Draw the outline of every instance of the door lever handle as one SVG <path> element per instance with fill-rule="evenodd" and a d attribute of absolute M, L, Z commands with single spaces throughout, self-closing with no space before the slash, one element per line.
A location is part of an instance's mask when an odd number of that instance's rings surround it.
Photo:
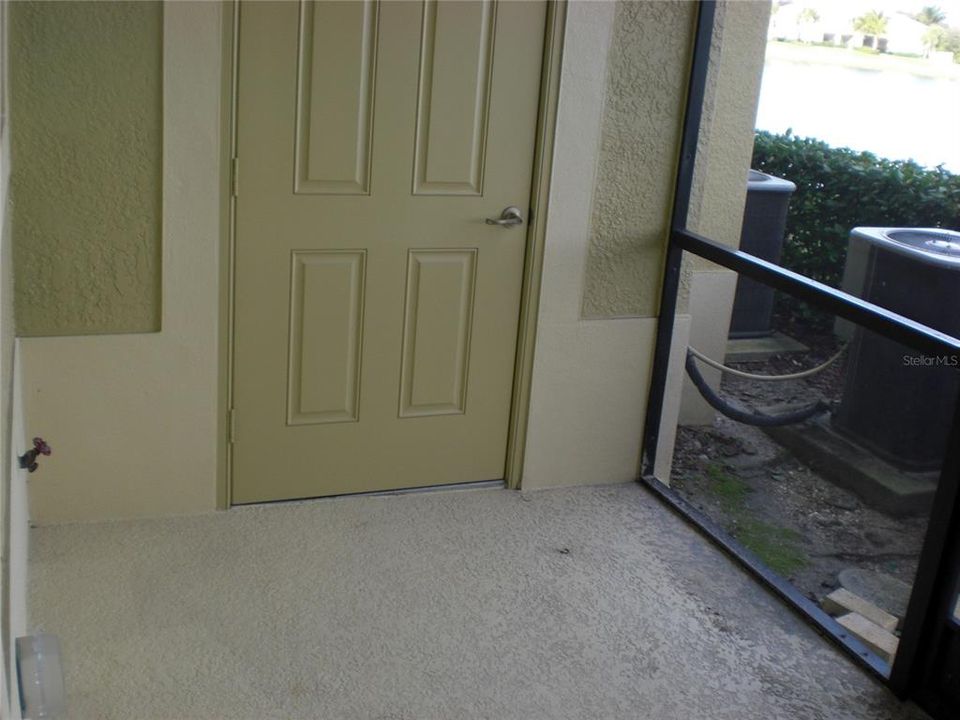
<path fill-rule="evenodd" d="M 509 206 L 502 211 L 500 218 L 486 218 L 485 222 L 489 225 L 495 225 L 503 227 L 509 227 L 523 224 L 524 220 L 520 210 L 514 206 Z"/>

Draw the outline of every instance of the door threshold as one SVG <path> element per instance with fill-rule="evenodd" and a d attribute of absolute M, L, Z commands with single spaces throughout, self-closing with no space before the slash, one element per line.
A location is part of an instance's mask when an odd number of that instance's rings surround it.
<path fill-rule="evenodd" d="M 384 497 L 436 492 L 493 489 L 504 489 L 506 485 L 503 479 L 493 480 L 445 484 L 438 484 L 388 490 L 348 493 L 325 496 L 285 499 L 272 501 L 265 501 L 245 503 L 235 503 L 232 507 L 237 508 L 300 504 L 312 502 L 364 497 Z"/>
<path fill-rule="evenodd" d="M 471 490 L 490 489 L 497 488 L 501 489 L 505 488 L 505 481 L 501 479 L 499 480 L 493 480 L 469 482 L 449 484 L 440 484 L 398 489 L 394 490 L 378 491 L 363 493 L 357 493 L 349 496 L 390 496 L 460 490 Z"/>

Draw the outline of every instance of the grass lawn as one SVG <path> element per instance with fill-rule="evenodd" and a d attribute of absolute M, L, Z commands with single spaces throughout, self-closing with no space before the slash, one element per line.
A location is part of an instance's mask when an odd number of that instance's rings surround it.
<path fill-rule="evenodd" d="M 908 57 L 837 47 L 831 47 L 795 42 L 771 41 L 767 43 L 766 58 L 797 62 L 844 66 L 862 69 L 885 71 L 898 71 L 931 78 L 960 79 L 960 64 L 955 63 L 945 64 L 936 63 L 924 58 Z"/>

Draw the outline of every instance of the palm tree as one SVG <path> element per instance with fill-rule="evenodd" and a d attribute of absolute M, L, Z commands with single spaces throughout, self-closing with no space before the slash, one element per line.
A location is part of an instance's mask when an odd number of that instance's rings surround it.
<path fill-rule="evenodd" d="M 864 45 L 868 47 L 874 47 L 877 39 L 886 33 L 888 22 L 888 18 L 880 11 L 872 10 L 855 19 L 853 23 L 854 30 L 864 34 Z"/>
<path fill-rule="evenodd" d="M 921 11 L 914 16 L 914 19 L 924 24 L 933 26 L 942 25 L 946 19 L 946 15 L 939 6 L 924 6 Z"/>

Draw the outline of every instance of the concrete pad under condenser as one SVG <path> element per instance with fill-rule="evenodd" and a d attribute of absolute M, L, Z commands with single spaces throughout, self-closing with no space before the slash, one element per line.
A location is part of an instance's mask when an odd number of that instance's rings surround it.
<path fill-rule="evenodd" d="M 763 429 L 768 435 L 825 478 L 854 493 L 866 503 L 892 516 L 922 515 L 928 513 L 932 505 L 937 485 L 937 474 L 930 472 L 917 473 L 900 470 L 835 431 L 832 427 L 828 415 L 801 424 Z"/>
<path fill-rule="evenodd" d="M 802 343 L 782 333 L 776 332 L 766 337 L 746 338 L 733 338 L 728 340 L 724 362 L 763 362 L 776 355 L 791 353 L 804 353 L 809 352 L 809 348 Z"/>

